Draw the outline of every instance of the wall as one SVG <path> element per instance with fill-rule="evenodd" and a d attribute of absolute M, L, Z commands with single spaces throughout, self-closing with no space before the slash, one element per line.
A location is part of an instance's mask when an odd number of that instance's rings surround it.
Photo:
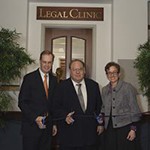
<path fill-rule="evenodd" d="M 22 137 L 20 133 L 21 123 L 22 122 L 14 120 L 10 120 L 6 122 L 6 126 L 4 128 L 0 128 L 0 149 L 3 150 L 22 150 Z"/>
<path fill-rule="evenodd" d="M 112 16 L 113 14 L 112 35 L 112 60 L 114 61 L 118 61 L 118 59 L 123 60 L 128 59 L 133 60 L 136 58 L 137 54 L 137 49 L 140 43 L 141 44 L 142 44 L 146 42 L 148 37 L 148 32 L 147 28 L 148 24 L 148 9 L 147 11 L 148 5 L 147 0 L 114 0 L 113 3 Z M 141 95 L 139 95 L 140 99 L 139 99 L 142 106 L 142 111 L 147 111 L 148 109 L 147 99 Z M 134 72 L 134 68 L 133 71 L 129 74 L 133 74 L 131 73 Z"/>
<path fill-rule="evenodd" d="M 28 17 L 28 1 L 26 0 L 11 0 L 13 1 L 7 0 L 1 0 L 0 3 L 0 27 L 7 28 L 11 30 L 17 29 L 15 30 L 19 33 L 21 33 L 20 37 L 21 37 L 18 42 L 20 43 L 22 47 L 26 48 L 27 46 L 27 41 L 28 37 L 27 33 L 28 23 L 27 25 Z M 11 91 L 9 92 L 12 97 L 13 97 L 14 101 L 12 101 L 12 110 L 19 110 L 18 105 L 17 107 L 18 95 L 18 91 Z"/>
<path fill-rule="evenodd" d="M 121 0 L 114 0 L 113 5 L 113 60 L 123 59 L 125 58 L 129 59 L 133 59 L 136 57 L 137 51 L 137 47 L 141 44 L 147 40 L 147 36 L 148 32 L 147 27 L 148 23 L 147 12 L 147 1 L 145 0 L 125 0 L 127 1 Z"/>
<path fill-rule="evenodd" d="M 28 5 L 27 0 L 12 0 L 14 1 L 6 0 L 1 0 L 0 3 L 0 27 L 8 28 L 14 30 L 15 28 L 17 32 L 20 33 L 21 33 L 21 39 L 20 44 L 24 47 L 26 47 L 27 41 L 27 21 L 28 13 L 27 15 Z"/>

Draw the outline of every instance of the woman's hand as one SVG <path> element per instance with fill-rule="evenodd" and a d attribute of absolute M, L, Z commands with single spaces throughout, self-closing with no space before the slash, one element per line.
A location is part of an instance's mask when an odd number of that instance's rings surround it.
<path fill-rule="evenodd" d="M 133 141 L 134 140 L 136 136 L 136 132 L 134 130 L 130 130 L 130 132 L 128 134 L 127 138 L 129 141 Z"/>

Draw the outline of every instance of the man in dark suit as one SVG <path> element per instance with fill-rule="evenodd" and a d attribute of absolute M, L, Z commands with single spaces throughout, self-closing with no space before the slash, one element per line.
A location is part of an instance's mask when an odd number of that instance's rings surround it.
<path fill-rule="evenodd" d="M 100 112 L 102 102 L 98 83 L 90 79 L 86 78 L 85 77 L 85 63 L 78 59 L 74 59 L 76 60 L 72 60 L 69 67 L 70 71 L 70 75 L 71 77 L 61 82 L 56 91 L 56 93 L 53 100 L 54 108 L 55 119 L 59 122 L 57 122 L 58 131 L 60 146 L 60 150 L 96 150 L 96 143 L 98 136 L 101 132 L 101 128 L 98 123 L 96 119 L 96 116 L 98 116 Z"/>
<path fill-rule="evenodd" d="M 54 77 L 51 71 L 54 58 L 54 56 L 50 51 L 46 50 L 40 54 L 40 66 L 37 70 L 30 73 L 24 76 L 23 82 L 20 91 L 19 96 L 19 100 L 18 105 L 21 110 L 22 114 L 22 126 L 21 130 L 23 137 L 23 150 L 50 150 L 51 144 L 51 136 L 52 134 L 56 134 L 57 131 L 56 126 L 53 126 L 52 121 L 52 99 L 54 91 L 57 85 L 57 80 L 55 76 Z"/>

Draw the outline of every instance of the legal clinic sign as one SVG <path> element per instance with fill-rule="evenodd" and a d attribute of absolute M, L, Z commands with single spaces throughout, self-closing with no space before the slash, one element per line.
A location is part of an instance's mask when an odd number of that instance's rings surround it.
<path fill-rule="evenodd" d="M 104 17 L 104 8 L 86 7 L 88 8 L 82 7 L 45 7 L 37 6 L 37 20 L 76 20 L 93 21 L 103 21 Z"/>

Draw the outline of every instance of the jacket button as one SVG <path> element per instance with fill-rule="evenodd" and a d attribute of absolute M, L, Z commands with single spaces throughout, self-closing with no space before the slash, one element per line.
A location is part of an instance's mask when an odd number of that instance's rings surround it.
<path fill-rule="evenodd" d="M 112 99 L 115 100 L 115 98 Z"/>
<path fill-rule="evenodd" d="M 113 106 L 113 109 L 115 109 L 115 106 Z"/>
<path fill-rule="evenodd" d="M 117 126 L 117 124 L 114 125 Z"/>

